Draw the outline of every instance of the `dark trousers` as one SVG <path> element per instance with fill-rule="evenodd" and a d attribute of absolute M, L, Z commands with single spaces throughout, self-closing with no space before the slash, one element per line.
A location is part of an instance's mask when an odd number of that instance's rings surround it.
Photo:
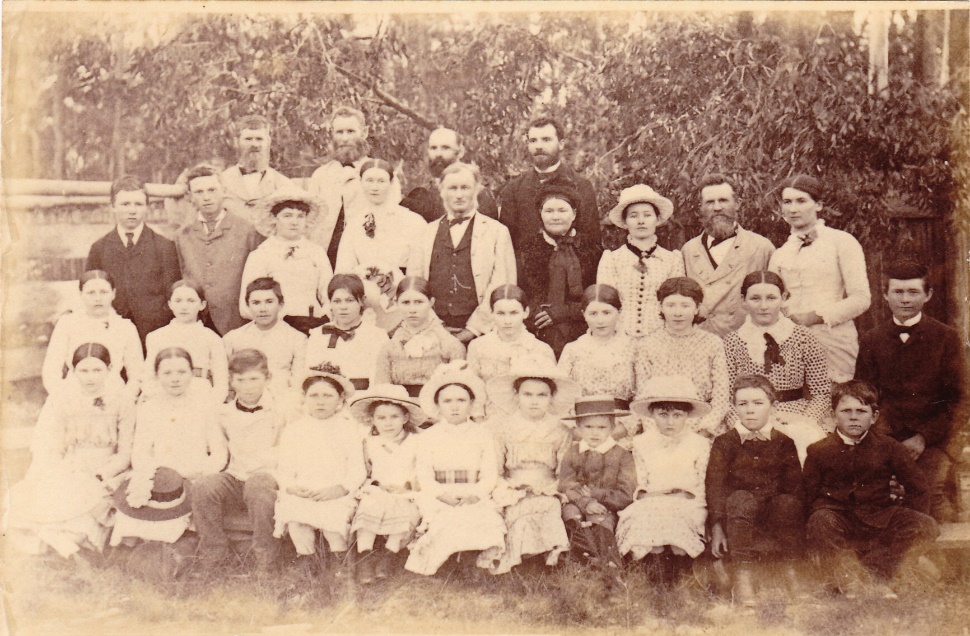
<path fill-rule="evenodd" d="M 927 447 L 916 461 L 917 466 L 924 475 L 929 489 L 930 507 L 930 514 L 938 522 L 945 522 L 952 517 L 953 507 L 947 496 L 946 491 L 950 481 L 953 462 L 944 451 L 937 447 Z"/>
<path fill-rule="evenodd" d="M 736 560 L 750 561 L 768 553 L 778 553 L 793 558 L 799 556 L 804 539 L 804 507 L 800 498 L 787 494 L 778 494 L 768 497 L 749 491 L 737 490 L 728 496 L 725 503 L 725 533 L 727 538 L 729 554 Z"/>
<path fill-rule="evenodd" d="M 933 541 L 938 533 L 937 524 L 931 517 L 901 505 L 894 510 L 887 527 L 873 527 L 863 522 L 852 512 L 827 509 L 817 510 L 810 515 L 807 524 L 807 544 L 822 557 L 831 557 L 845 551 L 854 551 L 864 566 L 877 576 L 886 579 L 891 579 L 909 550 L 921 544 Z"/>
<path fill-rule="evenodd" d="M 563 508 L 562 514 L 570 544 L 570 551 L 576 555 L 588 555 L 604 564 L 613 563 L 618 566 L 622 564 L 622 558 L 617 547 L 614 532 L 616 521 L 614 514 L 594 515 L 588 515 L 582 512 L 579 507 L 569 502 Z M 581 525 L 584 519 L 592 524 L 588 528 Z"/>
<path fill-rule="evenodd" d="M 273 537 L 275 504 L 277 496 L 278 486 L 274 478 L 269 474 L 261 473 L 251 476 L 244 482 L 226 473 L 218 473 L 204 476 L 193 484 L 192 495 L 193 519 L 200 538 L 199 551 L 201 556 L 223 553 L 229 548 L 229 540 L 222 524 L 227 513 L 244 505 L 253 529 L 253 546 L 257 559 L 275 561 L 278 555 L 280 540 Z"/>

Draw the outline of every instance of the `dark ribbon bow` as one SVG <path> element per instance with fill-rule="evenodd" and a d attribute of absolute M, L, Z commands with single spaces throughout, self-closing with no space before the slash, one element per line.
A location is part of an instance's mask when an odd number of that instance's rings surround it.
<path fill-rule="evenodd" d="M 555 243 L 554 252 L 550 258 L 548 266 L 548 290 L 546 298 L 551 305 L 558 306 L 565 305 L 569 299 L 579 299 L 583 293 L 581 263 L 576 249 L 577 237 L 566 234 L 566 236 L 558 237 L 550 236 Z"/>
<path fill-rule="evenodd" d="M 348 341 L 353 339 L 355 335 L 356 326 L 348 330 L 344 330 L 332 324 L 321 326 L 321 333 L 325 335 L 331 335 L 328 344 L 328 348 L 335 348 L 338 340 Z"/>
<path fill-rule="evenodd" d="M 904 334 L 911 335 L 913 330 L 916 325 L 912 325 L 908 326 L 893 324 L 897 336 Z"/>
<path fill-rule="evenodd" d="M 462 223 L 466 221 L 468 217 L 464 216 L 456 216 L 454 217 L 449 217 L 448 220 L 449 227 L 453 227 Z"/>
<path fill-rule="evenodd" d="M 764 357 L 764 374 L 770 374 L 773 363 L 781 366 L 786 363 L 780 351 L 780 345 L 769 333 L 765 333 L 764 336 L 766 343 L 766 347 Z"/>
<path fill-rule="evenodd" d="M 624 244 L 632 253 L 638 257 L 637 269 L 643 274 L 647 268 L 647 260 L 651 257 L 659 245 L 655 244 L 650 248 L 646 250 L 642 250 L 628 242 Z"/>
<path fill-rule="evenodd" d="M 284 256 L 284 260 L 285 259 L 295 258 L 296 251 L 298 246 L 292 246 L 288 248 L 288 250 Z"/>
<path fill-rule="evenodd" d="M 254 413 L 263 409 L 262 405 L 257 405 L 253 407 L 248 407 L 242 404 L 237 400 L 235 403 L 236 408 L 240 411 L 247 413 Z"/>
<path fill-rule="evenodd" d="M 806 247 L 812 244 L 818 237 L 817 230 L 813 229 L 805 234 L 796 234 L 795 236 L 801 241 L 801 245 L 799 249 Z"/>
<path fill-rule="evenodd" d="M 368 212 L 365 217 L 363 225 L 364 230 L 366 235 L 370 238 L 374 238 L 376 229 L 376 221 L 373 213 Z"/>

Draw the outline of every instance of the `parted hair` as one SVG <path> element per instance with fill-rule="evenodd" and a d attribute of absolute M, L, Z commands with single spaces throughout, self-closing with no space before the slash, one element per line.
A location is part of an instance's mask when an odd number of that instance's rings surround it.
<path fill-rule="evenodd" d="M 249 283 L 246 288 L 245 300 L 248 305 L 251 293 L 257 291 L 272 291 L 276 296 L 280 303 L 284 302 L 281 286 L 276 280 L 270 277 L 260 277 Z"/>
<path fill-rule="evenodd" d="M 93 357 L 102 361 L 105 365 L 110 367 L 111 361 L 110 353 L 106 347 L 99 343 L 85 343 L 78 347 L 73 354 L 71 364 L 71 368 L 76 367 L 78 363 L 87 358 Z"/>
<path fill-rule="evenodd" d="M 750 388 L 759 389 L 765 392 L 772 404 L 777 401 L 777 396 L 776 389 L 768 378 L 762 375 L 757 374 L 741 375 L 736 378 L 732 386 L 732 402 L 736 402 L 736 397 L 739 390 Z"/>
<path fill-rule="evenodd" d="M 110 190 L 110 203 L 114 205 L 117 193 L 124 191 L 140 191 L 145 193 L 147 203 L 148 197 L 145 182 L 139 177 L 132 175 L 124 175 L 112 182 Z"/>
<path fill-rule="evenodd" d="M 82 292 L 86 283 L 92 280 L 105 280 L 112 289 L 116 289 L 113 277 L 107 272 L 103 270 L 88 270 L 79 277 L 79 288 Z"/>

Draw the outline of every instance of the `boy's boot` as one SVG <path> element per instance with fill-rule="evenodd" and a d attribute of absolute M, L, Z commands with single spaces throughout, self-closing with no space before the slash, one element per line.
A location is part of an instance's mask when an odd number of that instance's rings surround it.
<path fill-rule="evenodd" d="M 375 580 L 376 563 L 379 557 L 376 550 L 370 550 L 357 553 L 357 569 L 356 567 L 357 582 L 362 585 L 369 585 Z"/>
<path fill-rule="evenodd" d="M 603 561 L 604 565 L 613 568 L 620 568 L 622 565 L 622 559 L 617 546 L 613 532 L 608 528 L 598 524 L 595 524 L 587 529 L 592 539 L 593 544 L 595 547 L 595 555 Z"/>
<path fill-rule="evenodd" d="M 735 572 L 735 580 L 733 593 L 735 602 L 744 607 L 752 608 L 756 606 L 756 598 L 754 588 L 753 573 L 749 564 L 740 563 Z"/>
<path fill-rule="evenodd" d="M 394 569 L 396 555 L 390 552 L 385 546 L 374 551 L 376 559 L 375 577 L 379 579 L 385 579 L 393 573 Z"/>

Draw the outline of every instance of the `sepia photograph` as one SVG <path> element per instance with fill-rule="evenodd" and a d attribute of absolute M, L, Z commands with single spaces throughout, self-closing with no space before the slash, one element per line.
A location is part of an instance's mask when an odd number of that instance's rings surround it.
<path fill-rule="evenodd" d="M 199 1 L 7 0 L 0 16 L 0 635 L 645 634 L 970 636 L 970 7 L 964 2 Z"/>

